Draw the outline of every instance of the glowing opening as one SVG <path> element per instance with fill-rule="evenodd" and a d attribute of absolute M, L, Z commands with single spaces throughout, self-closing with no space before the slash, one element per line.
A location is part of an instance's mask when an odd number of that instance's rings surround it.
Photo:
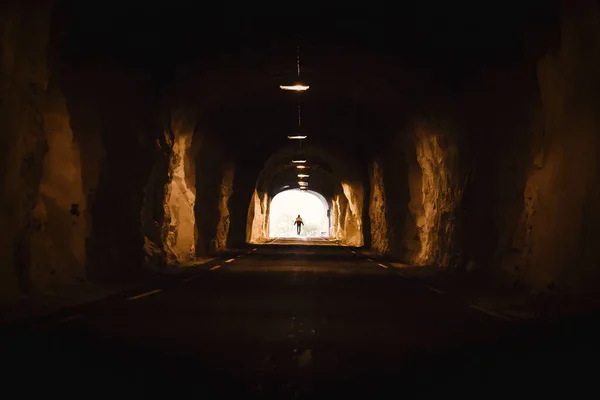
<path fill-rule="evenodd" d="M 298 176 L 297 174 L 298 178 L 306 178 L 310 176 L 307 174 L 298 174 Z"/>
<path fill-rule="evenodd" d="M 299 169 L 304 169 L 308 167 L 304 165 L 303 165 L 297 165 L 296 168 Z"/>
<path fill-rule="evenodd" d="M 292 160 L 293 163 L 296 163 L 301 164 L 306 163 L 306 160 Z"/>
<path fill-rule="evenodd" d="M 329 237 L 329 218 L 327 214 L 328 207 L 327 202 L 324 197 L 317 193 L 312 191 L 292 189 L 277 194 L 272 200 L 270 205 L 269 220 L 269 234 L 270 238 L 285 237 Z M 298 215 L 301 215 L 304 224 L 300 235 L 298 235 L 294 223 Z"/>
<path fill-rule="evenodd" d="M 288 139 L 306 139 L 307 137 L 308 136 L 295 135 L 293 136 L 288 136 Z"/>
<path fill-rule="evenodd" d="M 304 85 L 297 83 L 299 84 L 289 85 L 280 85 L 280 89 L 284 90 L 293 91 L 304 91 L 308 90 L 310 86 Z"/>

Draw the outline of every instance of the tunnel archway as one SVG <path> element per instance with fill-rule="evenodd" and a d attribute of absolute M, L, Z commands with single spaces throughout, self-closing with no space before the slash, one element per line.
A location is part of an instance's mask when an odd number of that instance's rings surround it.
<path fill-rule="evenodd" d="M 292 161 L 297 151 L 293 143 L 281 147 L 269 156 L 258 176 L 248 210 L 246 230 L 246 242 L 251 243 L 263 243 L 273 236 L 270 232 L 273 200 L 279 193 L 298 188 L 298 172 L 305 174 L 309 183 L 309 189 L 322 197 L 322 202 L 328 205 L 324 208 L 329 210 L 327 236 L 343 245 L 362 246 L 365 242 L 364 220 L 367 216 L 364 207 L 366 203 L 365 192 L 367 178 L 347 154 L 318 139 L 311 144 L 304 146 L 302 151 L 307 161 L 304 169 L 300 170 Z"/>
<path fill-rule="evenodd" d="M 301 237 L 329 237 L 330 232 L 329 203 L 320 193 L 311 190 L 289 189 L 276 194 L 271 201 L 269 219 L 269 223 L 268 234 L 270 238 L 294 237 L 298 236 L 294 227 L 293 223 L 297 215 L 301 215 L 304 222 Z"/>

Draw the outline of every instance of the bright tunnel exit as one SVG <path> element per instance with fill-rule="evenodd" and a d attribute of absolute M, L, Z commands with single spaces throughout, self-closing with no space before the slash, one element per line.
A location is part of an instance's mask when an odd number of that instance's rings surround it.
<path fill-rule="evenodd" d="M 329 228 L 330 224 L 328 214 L 328 204 L 324 197 L 315 192 L 308 190 L 291 189 L 282 192 L 276 195 L 272 200 L 270 205 L 269 228 L 269 235 L 271 238 L 302 237 L 329 237 Z M 304 222 L 300 235 L 298 235 L 294 223 L 299 214 Z"/>

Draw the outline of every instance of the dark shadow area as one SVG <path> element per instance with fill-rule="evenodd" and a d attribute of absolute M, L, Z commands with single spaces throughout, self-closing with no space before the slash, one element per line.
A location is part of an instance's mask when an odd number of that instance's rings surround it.
<path fill-rule="evenodd" d="M 598 315 L 581 316 L 556 323 L 506 323 L 475 312 L 457 311 L 457 303 L 449 298 L 441 306 L 437 297 L 418 295 L 421 288 L 375 275 L 343 275 L 326 273 L 305 273 L 292 280 L 290 274 L 233 271 L 225 274 L 206 275 L 192 284 L 173 286 L 158 297 L 148 297 L 143 303 L 115 301 L 89 311 L 84 318 L 52 327 L 29 329 L 3 330 L 1 337 L 3 360 L 13 367 L 5 374 L 6 389 L 27 389 L 28 394 L 76 396 L 92 388 L 95 396 L 108 396 L 117 392 L 126 395 L 209 395 L 220 399 L 235 395 L 249 397 L 271 396 L 321 398 L 343 395 L 475 395 L 491 390 L 497 394 L 525 393 L 551 394 L 564 390 L 577 396 L 593 388 L 595 370 L 592 359 L 598 350 Z M 292 263 L 301 256 L 283 257 L 273 253 L 256 255 L 260 264 Z M 323 253 L 311 255 L 309 249 L 301 249 L 314 265 L 332 260 Z M 310 354 L 306 365 L 302 364 L 302 354 Z"/>
<path fill-rule="evenodd" d="M 0 288 L 0 308 L 42 315 L 0 328 L 0 347 L 6 393 L 109 398 L 155 396 L 316 398 L 460 396 L 542 396 L 563 391 L 574 398 L 594 389 L 600 316 L 581 310 L 599 309 L 600 237 L 600 89 L 600 3 L 583 0 L 456 2 L 422 1 L 386 7 L 319 7 L 236 5 L 217 7 L 174 0 L 140 5 L 127 1 L 38 0 L 34 3 L 6 0 L 0 6 Z M 325 240 L 275 239 L 269 233 L 272 199 L 282 191 L 305 186 L 319 194 L 330 226 Z M 299 79 L 311 87 L 300 93 L 280 89 Z"/>

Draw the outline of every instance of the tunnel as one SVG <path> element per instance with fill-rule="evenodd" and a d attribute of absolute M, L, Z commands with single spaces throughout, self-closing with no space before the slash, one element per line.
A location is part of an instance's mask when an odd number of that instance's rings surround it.
<path fill-rule="evenodd" d="M 291 237 L 298 236 L 303 233 L 303 237 L 319 237 L 326 238 L 330 237 L 331 224 L 329 202 L 320 193 L 307 189 L 286 189 L 274 196 L 269 209 L 269 222 L 268 237 L 275 239 L 281 237 Z M 299 233 L 290 222 L 296 221 L 297 216 L 308 220 L 307 226 L 302 225 Z"/>
<path fill-rule="evenodd" d="M 83 2 L 67 0 L 24 2 L 9 0 L 1 4 L 0 127 L 2 209 L 0 213 L 0 302 L 7 315 L 97 301 L 149 282 L 168 285 L 177 276 L 201 269 L 235 272 L 243 254 L 273 263 L 271 269 L 311 275 L 322 258 L 332 257 L 362 279 L 356 289 L 370 287 L 371 273 L 354 268 L 350 258 L 358 254 L 396 276 L 434 277 L 454 286 L 459 296 L 517 293 L 544 316 L 564 317 L 600 309 L 600 259 L 597 247 L 600 236 L 600 126 L 597 119 L 600 100 L 600 4 L 584 0 L 431 4 L 427 2 L 399 5 L 397 9 L 357 8 L 238 6 L 223 9 L 178 1 L 137 4 L 125 1 Z M 204 290 L 227 305 L 226 294 L 252 290 L 236 279 L 235 287 L 220 291 L 209 285 Z M 354 281 L 348 277 L 331 281 L 341 296 Z M 295 234 L 294 220 L 303 213 L 303 235 Z M 247 272 L 255 288 L 268 284 Z M 296 211 L 313 204 L 320 211 Z M 294 193 L 303 201 L 281 200 Z M 321 268 L 333 274 L 329 263 Z"/>

